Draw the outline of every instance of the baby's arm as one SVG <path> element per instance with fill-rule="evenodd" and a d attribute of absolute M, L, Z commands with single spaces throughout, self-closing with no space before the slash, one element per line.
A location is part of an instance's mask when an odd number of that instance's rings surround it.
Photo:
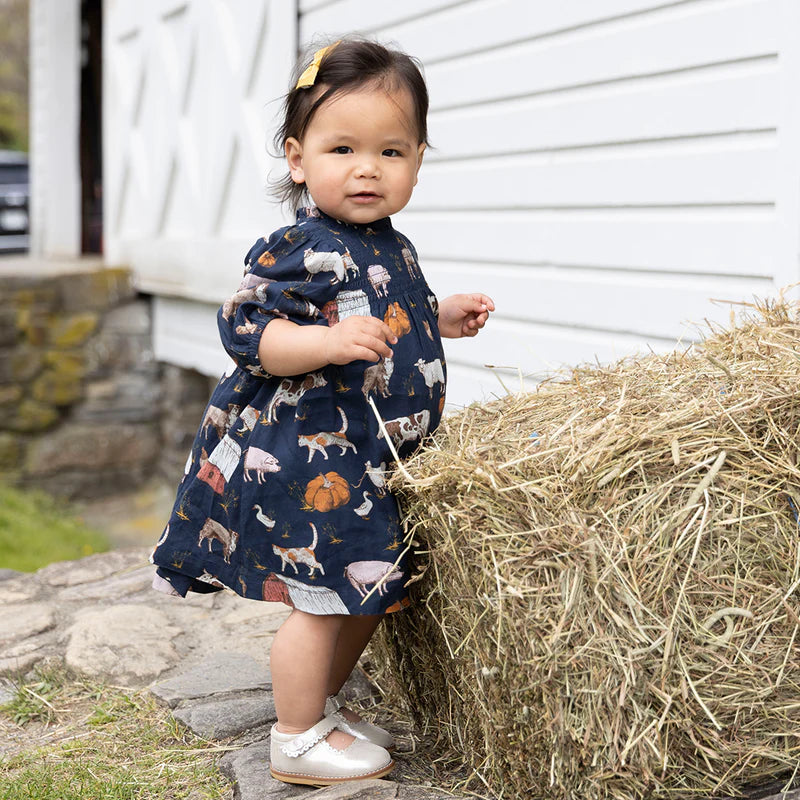
<path fill-rule="evenodd" d="M 449 338 L 471 337 L 476 335 L 485 324 L 491 312 L 495 310 L 494 303 L 490 297 L 479 293 L 458 294 L 447 297 L 439 303 L 439 332 L 442 337 Z"/>
<path fill-rule="evenodd" d="M 258 354 L 263 369 L 270 374 L 278 376 L 296 375 L 313 371 L 329 364 L 343 365 L 360 359 L 376 362 L 381 357 L 390 357 L 394 354 L 387 342 L 394 344 L 398 340 L 386 323 L 375 317 L 350 316 L 331 327 L 320 325 L 299 325 L 289 320 L 277 319 L 270 322 L 264 329 L 259 342 Z"/>

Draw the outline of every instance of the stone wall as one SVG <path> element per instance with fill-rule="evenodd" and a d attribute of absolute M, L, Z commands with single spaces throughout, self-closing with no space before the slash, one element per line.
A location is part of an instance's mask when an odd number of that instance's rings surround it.
<path fill-rule="evenodd" d="M 208 394 L 208 379 L 182 369 L 161 367 L 154 359 L 151 344 L 150 301 L 133 290 L 129 270 L 102 269 L 62 275 L 0 276 L 0 481 L 44 490 L 69 498 L 100 496 L 135 488 L 156 474 L 173 481 L 179 475 Z M 182 415 L 174 410 L 181 405 L 190 412 Z"/>

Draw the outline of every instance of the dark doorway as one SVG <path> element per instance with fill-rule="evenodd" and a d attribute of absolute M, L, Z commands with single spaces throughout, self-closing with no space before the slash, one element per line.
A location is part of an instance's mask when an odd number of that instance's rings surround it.
<path fill-rule="evenodd" d="M 80 130 L 81 216 L 82 240 L 81 248 L 83 253 L 102 253 L 103 248 L 102 223 L 102 0 L 81 0 L 81 70 L 80 93 L 81 97 Z"/>

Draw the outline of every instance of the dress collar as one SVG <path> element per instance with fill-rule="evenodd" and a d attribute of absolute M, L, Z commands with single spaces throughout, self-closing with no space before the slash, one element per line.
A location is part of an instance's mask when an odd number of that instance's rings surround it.
<path fill-rule="evenodd" d="M 326 214 L 315 206 L 297 208 L 296 217 L 297 224 L 314 219 L 320 219 L 332 224 L 343 225 L 356 230 L 365 231 L 369 228 L 374 231 L 387 230 L 392 228 L 391 220 L 388 216 L 369 223 L 352 223 L 334 218 Z"/>

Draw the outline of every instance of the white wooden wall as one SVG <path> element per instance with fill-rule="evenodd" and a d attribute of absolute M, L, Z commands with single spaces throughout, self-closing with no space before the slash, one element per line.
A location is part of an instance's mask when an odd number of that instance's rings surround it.
<path fill-rule="evenodd" d="M 299 10 L 299 40 L 357 30 L 394 42 L 423 61 L 431 94 L 430 149 L 412 203 L 395 222 L 417 244 L 428 280 L 438 294 L 477 289 L 492 293 L 499 308 L 489 327 L 475 340 L 447 342 L 451 404 L 502 391 L 496 376 L 515 386 L 517 370 L 536 376 L 564 364 L 616 358 L 649 347 L 668 349 L 695 334 L 685 322 L 729 318 L 729 306 L 710 299 L 747 300 L 797 280 L 800 231 L 800 3 L 795 0 L 410 0 L 389 3 L 353 0 L 106 0 L 106 248 L 109 261 L 133 264 L 141 287 L 157 294 L 156 345 L 159 358 L 216 372 L 222 362 L 212 312 L 239 278 L 242 255 L 255 237 L 283 224 L 281 214 L 267 198 L 264 179 L 270 164 L 264 149 L 294 55 Z M 511 368 L 488 372 L 484 363 Z"/>
<path fill-rule="evenodd" d="M 416 242 L 428 280 L 439 295 L 474 288 L 490 292 L 498 304 L 495 319 L 475 341 L 448 342 L 449 399 L 463 402 L 501 387 L 480 365 L 504 365 L 536 375 L 563 364 L 612 359 L 649 347 L 667 349 L 695 335 L 685 322 L 729 318 L 730 305 L 713 305 L 710 299 L 749 300 L 798 279 L 799 193 L 800 4 L 795 0 L 567 0 L 555 2 L 524 0 L 408 0 L 402 3 L 376 3 L 371 0 L 301 0 L 300 39 L 355 28 L 397 44 L 424 62 L 431 96 L 430 137 L 436 148 L 428 153 L 412 203 L 395 223 Z"/>

